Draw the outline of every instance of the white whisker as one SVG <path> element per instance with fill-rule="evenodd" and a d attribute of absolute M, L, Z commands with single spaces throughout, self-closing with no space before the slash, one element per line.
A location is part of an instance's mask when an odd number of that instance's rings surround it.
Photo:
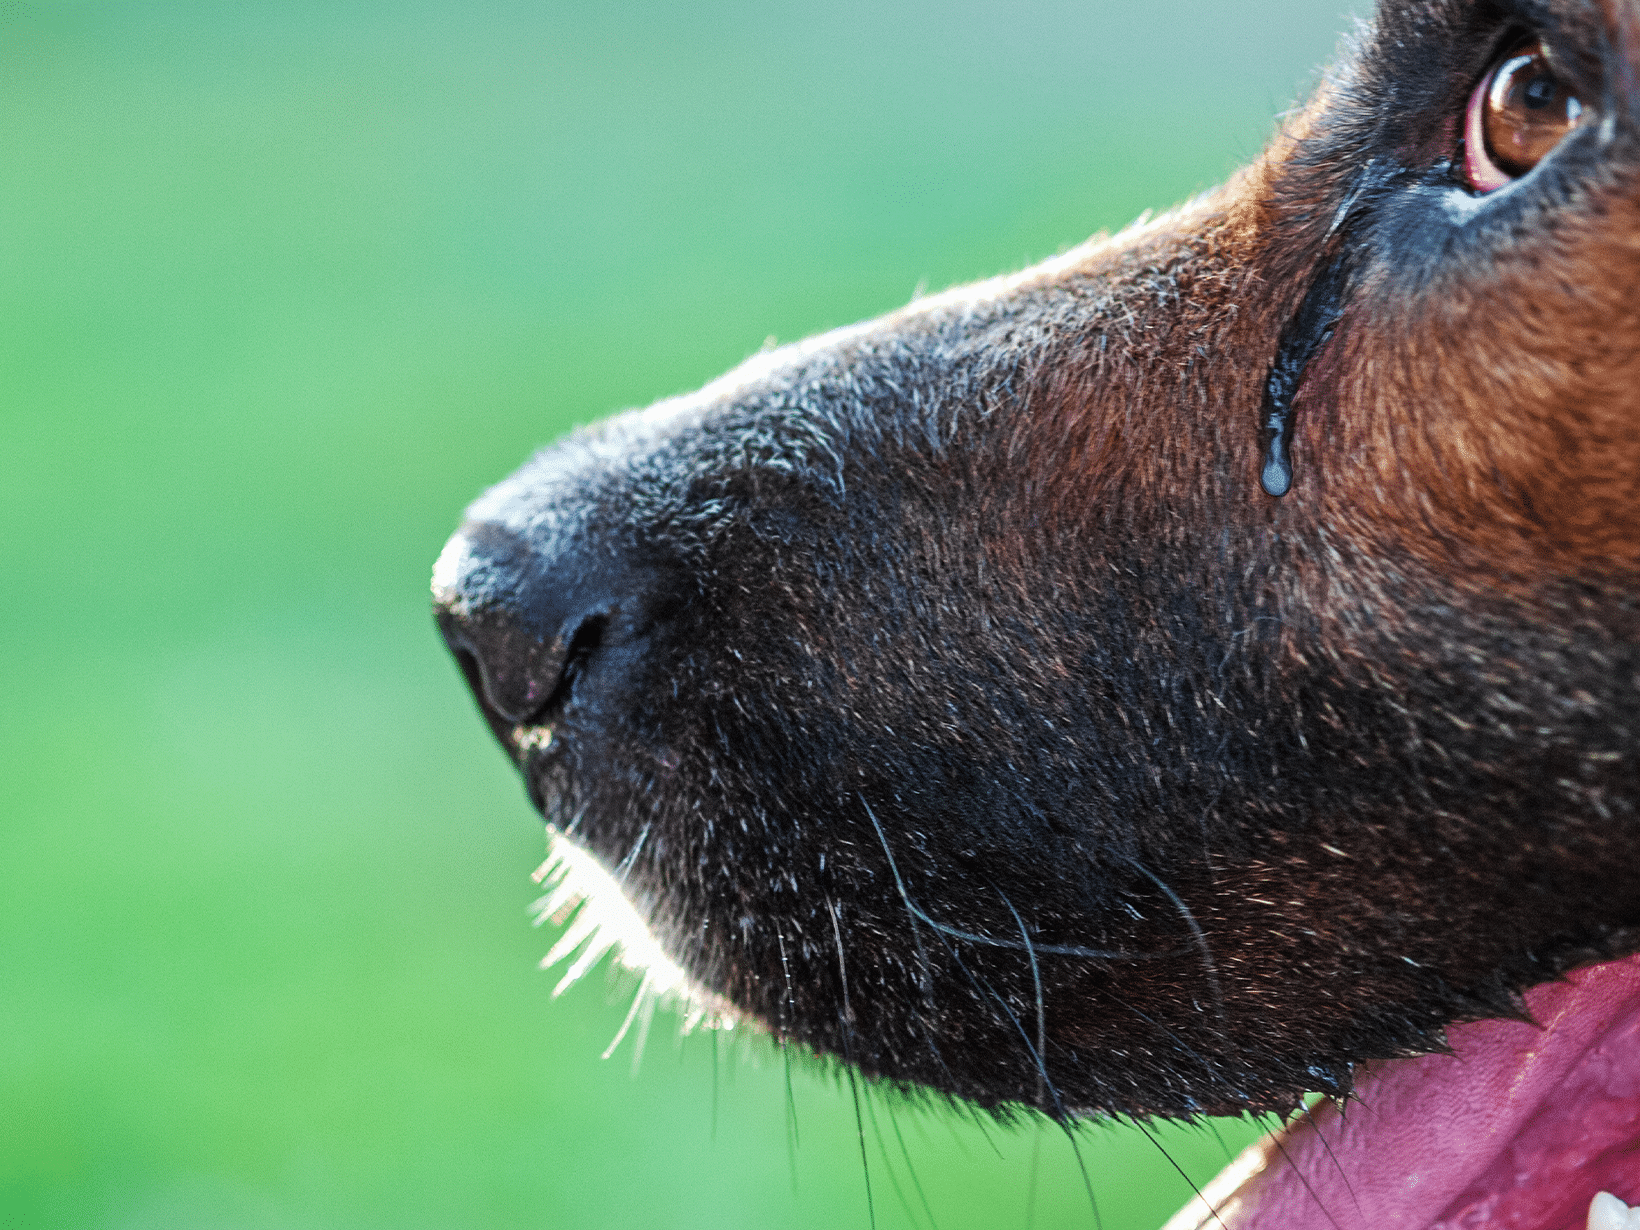
<path fill-rule="evenodd" d="M 536 924 L 568 925 L 540 964 L 545 970 L 573 957 L 568 969 L 551 993 L 557 998 L 610 952 L 620 967 L 642 974 L 627 1017 L 603 1056 L 607 1059 L 624 1039 L 634 1020 L 641 1020 L 634 1072 L 641 1054 L 657 1002 L 679 1009 L 683 1034 L 698 1028 L 733 1029 L 744 1017 L 727 1000 L 702 986 L 671 958 L 653 934 L 648 922 L 594 855 L 549 825 L 549 856 L 532 877 L 549 890 L 530 906 Z"/>

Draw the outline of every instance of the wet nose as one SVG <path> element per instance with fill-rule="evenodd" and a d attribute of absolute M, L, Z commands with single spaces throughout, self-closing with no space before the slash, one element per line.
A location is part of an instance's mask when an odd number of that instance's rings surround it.
<path fill-rule="evenodd" d="M 433 581 L 434 614 L 439 627 L 493 729 L 506 742 L 506 728 L 538 721 L 563 699 L 575 660 L 597 650 L 604 626 L 623 598 L 607 573 L 574 556 L 546 558 L 517 532 L 494 523 L 468 522 L 450 540 L 435 565 Z"/>
<path fill-rule="evenodd" d="M 435 564 L 433 586 L 435 618 L 449 648 L 456 657 L 487 716 L 514 725 L 527 722 L 544 710 L 558 684 L 567 643 L 563 635 L 561 597 L 528 547 L 516 533 L 496 524 L 468 523 L 453 536 Z"/>

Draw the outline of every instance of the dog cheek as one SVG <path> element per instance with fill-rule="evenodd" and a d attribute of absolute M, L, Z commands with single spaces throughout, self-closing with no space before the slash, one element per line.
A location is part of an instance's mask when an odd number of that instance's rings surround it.
<path fill-rule="evenodd" d="M 1299 397 L 1301 421 L 1315 453 L 1322 515 L 1356 541 L 1395 545 L 1427 563 L 1496 580 L 1629 569 L 1640 554 L 1640 355 L 1620 342 L 1640 327 L 1640 314 L 1626 289 L 1640 279 L 1640 255 L 1623 245 L 1589 241 L 1575 266 L 1610 270 L 1598 277 L 1574 277 L 1556 262 L 1536 261 L 1469 285 L 1448 283 L 1418 301 L 1371 284 L 1358 294 L 1328 351 L 1318 358 Z"/>

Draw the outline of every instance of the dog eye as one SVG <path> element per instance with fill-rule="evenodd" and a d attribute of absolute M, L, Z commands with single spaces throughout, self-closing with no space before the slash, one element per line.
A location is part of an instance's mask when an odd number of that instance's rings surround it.
<path fill-rule="evenodd" d="M 1465 121 L 1465 176 L 1470 187 L 1479 192 L 1490 192 L 1529 172 L 1579 122 L 1584 110 L 1581 100 L 1555 75 L 1540 41 L 1535 39 L 1519 44 L 1503 55 L 1478 84 L 1469 99 Z"/>

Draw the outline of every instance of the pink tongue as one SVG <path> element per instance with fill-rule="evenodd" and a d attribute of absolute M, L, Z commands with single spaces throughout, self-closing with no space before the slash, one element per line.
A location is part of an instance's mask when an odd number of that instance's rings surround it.
<path fill-rule="evenodd" d="M 1487 1021 L 1452 1027 L 1447 1033 L 1453 1053 L 1370 1065 L 1344 1113 L 1325 1103 L 1280 1137 L 1255 1144 L 1203 1193 L 1220 1211 L 1217 1219 L 1199 1200 L 1180 1212 L 1164 1230 L 1394 1230 L 1469 1230 L 1482 1227 L 1521 1230 L 1583 1230 L 1589 1201 L 1601 1189 L 1640 1204 L 1640 955 L 1575 971 L 1565 981 L 1532 988 L 1525 996 L 1530 1014 L 1543 1028 L 1514 1021 Z"/>

